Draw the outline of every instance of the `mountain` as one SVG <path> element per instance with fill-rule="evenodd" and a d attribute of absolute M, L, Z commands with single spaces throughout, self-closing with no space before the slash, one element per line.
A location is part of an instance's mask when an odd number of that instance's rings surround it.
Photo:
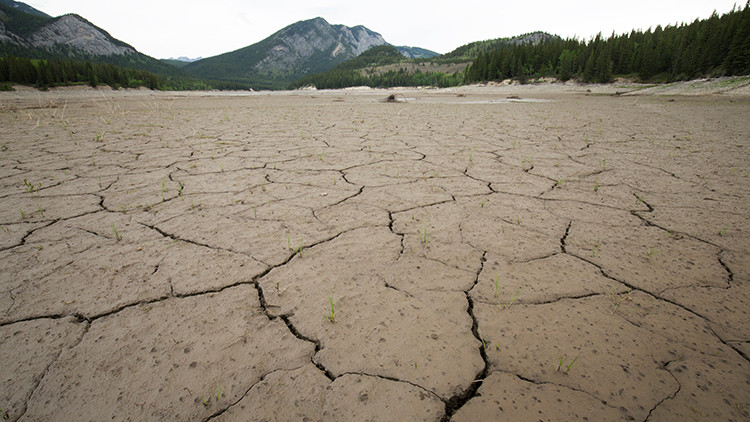
<path fill-rule="evenodd" d="M 538 31 L 508 38 L 500 38 L 482 41 L 473 42 L 459 47 L 452 51 L 441 56 L 441 58 L 448 59 L 459 59 L 463 60 L 467 59 L 472 60 L 478 56 L 480 52 L 483 53 L 498 49 L 505 45 L 511 45 L 530 44 L 534 45 L 554 39 L 559 39 L 561 38 L 544 32 Z"/>
<path fill-rule="evenodd" d="M 397 51 L 403 56 L 407 58 L 411 58 L 422 59 L 431 58 L 439 55 L 439 53 L 429 50 L 417 47 L 403 46 L 396 46 Z"/>
<path fill-rule="evenodd" d="M 177 58 L 171 57 L 168 59 L 164 59 L 162 60 L 167 60 L 184 62 L 188 62 L 188 63 L 197 61 L 202 59 L 202 57 L 194 58 L 189 58 L 185 56 L 181 56 Z"/>
<path fill-rule="evenodd" d="M 357 56 L 371 47 L 386 44 L 382 36 L 362 26 L 349 27 L 342 25 L 331 25 L 324 19 L 319 17 L 314 19 L 297 22 L 284 28 L 258 43 L 227 53 L 197 61 L 184 67 L 184 69 L 200 77 L 208 79 L 251 83 L 257 88 L 284 88 L 292 81 L 309 74 L 325 71 L 346 60 Z"/>
<path fill-rule="evenodd" d="M 9 6 L 9 0 L 0 0 L 0 57 L 10 55 L 40 59 L 73 59 L 107 63 L 148 71 L 164 75 L 183 75 L 178 69 L 139 52 L 131 46 L 113 37 L 105 31 L 76 14 L 68 14 L 53 18 L 22 3 L 16 2 Z"/>
<path fill-rule="evenodd" d="M 186 66 L 191 63 L 202 59 L 201 57 L 193 59 L 184 56 L 180 56 L 182 57 L 165 59 L 160 59 L 161 62 L 168 64 L 174 67 L 182 69 Z"/>
<path fill-rule="evenodd" d="M 0 0 L 0 5 L 4 5 L 30 14 L 50 18 L 50 16 L 45 13 L 38 10 L 26 4 L 21 2 L 17 2 L 13 0 Z"/>

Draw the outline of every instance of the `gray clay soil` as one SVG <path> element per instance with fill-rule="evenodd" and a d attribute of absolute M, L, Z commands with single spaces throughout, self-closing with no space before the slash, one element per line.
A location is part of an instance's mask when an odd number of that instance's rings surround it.
<path fill-rule="evenodd" d="M 402 91 L 395 104 L 382 101 L 389 92 L 351 91 L 237 95 L 69 90 L 5 93 L 0 98 L 0 341 L 0 416 L 13 421 L 194 420 L 419 421 L 558 420 L 713 421 L 750 420 L 750 96 L 611 96 L 597 93 L 532 90 L 510 101 L 507 90 L 470 87 L 463 90 Z"/>

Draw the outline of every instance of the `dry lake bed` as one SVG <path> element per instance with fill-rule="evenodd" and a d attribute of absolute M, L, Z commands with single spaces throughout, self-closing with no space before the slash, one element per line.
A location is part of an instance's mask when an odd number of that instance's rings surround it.
<path fill-rule="evenodd" d="M 268 94 L 172 93 L 79 89 L 39 92 L 27 89 L 0 95 L 0 417 L 15 421 L 164 421 L 334 420 L 455 421 L 527 420 L 742 421 L 750 418 L 750 95 L 608 95 L 616 89 L 466 88 L 450 90 L 293 92 Z M 398 92 L 395 103 L 382 101 L 391 92 Z"/>

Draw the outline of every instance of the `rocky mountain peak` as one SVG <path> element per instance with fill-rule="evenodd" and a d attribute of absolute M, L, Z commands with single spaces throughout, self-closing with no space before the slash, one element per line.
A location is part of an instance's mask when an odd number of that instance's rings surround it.
<path fill-rule="evenodd" d="M 133 47 L 115 40 L 107 33 L 93 25 L 83 18 L 75 14 L 68 14 L 55 19 L 35 32 L 28 38 L 28 42 L 35 47 L 45 47 L 62 46 L 82 51 L 88 54 L 105 56 L 133 54 L 137 52 Z"/>

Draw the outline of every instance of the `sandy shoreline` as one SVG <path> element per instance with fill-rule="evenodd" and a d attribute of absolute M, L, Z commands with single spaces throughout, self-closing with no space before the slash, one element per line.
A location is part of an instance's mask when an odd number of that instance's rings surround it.
<path fill-rule="evenodd" d="M 30 88 L 0 93 L 0 350 L 7 361 L 0 369 L 0 407 L 11 420 L 528 420 L 746 420 L 750 415 L 750 249 L 749 188 L 750 106 L 745 79 L 657 87 L 591 86 L 551 84 L 430 89 L 307 91 L 263 93 L 166 92 L 73 88 L 40 92 Z M 394 104 L 381 101 L 393 91 L 406 101 Z"/>

